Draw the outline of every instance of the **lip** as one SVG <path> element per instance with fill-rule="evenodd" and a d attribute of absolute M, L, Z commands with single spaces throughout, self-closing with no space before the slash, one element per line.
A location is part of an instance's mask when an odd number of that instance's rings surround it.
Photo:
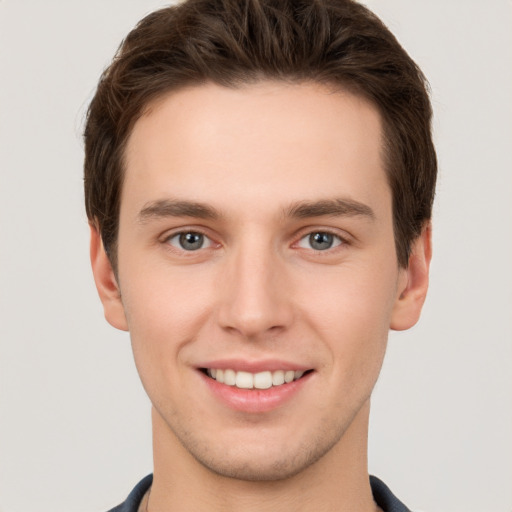
<path fill-rule="evenodd" d="M 272 371 L 270 372 L 281 370 L 287 371 L 291 370 L 296 371 L 305 371 L 313 369 L 311 368 L 313 367 L 286 361 L 274 359 L 270 359 L 255 361 L 251 361 L 239 359 L 219 359 L 221 360 L 208 361 L 197 365 L 198 368 L 207 369 L 232 369 L 236 371 L 244 371 L 252 373 L 257 373 L 265 371 Z"/>
<path fill-rule="evenodd" d="M 198 373 L 209 391 L 218 402 L 232 410 L 254 414 L 268 412 L 280 408 L 298 396 L 314 374 L 314 371 L 307 373 L 299 379 L 291 382 L 265 389 L 242 389 L 217 382 L 203 372 L 200 368 L 231 369 L 238 371 L 247 371 L 253 373 L 257 373 L 261 371 L 294 370 L 305 371 L 312 368 L 290 363 L 285 363 L 281 361 L 265 361 L 255 362 L 227 360 L 206 363 L 198 369 Z"/>

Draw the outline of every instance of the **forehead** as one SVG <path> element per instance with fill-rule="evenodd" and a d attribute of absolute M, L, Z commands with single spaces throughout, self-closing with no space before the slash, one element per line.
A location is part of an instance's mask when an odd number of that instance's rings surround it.
<path fill-rule="evenodd" d="M 237 197 L 241 202 L 260 198 L 258 205 L 270 207 L 278 203 L 322 198 L 336 194 L 368 202 L 375 188 L 388 188 L 382 163 L 382 131 L 380 115 L 375 107 L 364 99 L 346 91 L 335 91 L 314 83 L 292 84 L 277 82 L 263 82 L 236 88 L 227 88 L 212 84 L 191 87 L 170 93 L 151 104 L 143 116 L 136 122 L 127 144 L 125 158 L 126 174 L 123 189 L 121 207 L 143 208 L 145 202 L 176 196 L 224 207 L 237 206 Z"/>

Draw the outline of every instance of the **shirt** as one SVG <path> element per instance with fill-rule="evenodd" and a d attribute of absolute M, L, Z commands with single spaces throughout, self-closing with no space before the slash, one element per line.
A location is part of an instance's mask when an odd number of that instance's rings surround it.
<path fill-rule="evenodd" d="M 370 476 L 370 483 L 374 499 L 378 506 L 385 512 L 411 512 L 402 502 L 397 499 L 386 485 L 375 476 Z M 132 491 L 124 502 L 108 512 L 137 512 L 141 502 L 145 494 L 151 486 L 153 478 L 152 473 L 140 481 Z"/>

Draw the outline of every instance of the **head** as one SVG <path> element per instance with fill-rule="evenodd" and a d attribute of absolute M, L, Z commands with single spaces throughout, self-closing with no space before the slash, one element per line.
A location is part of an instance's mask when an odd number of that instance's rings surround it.
<path fill-rule="evenodd" d="M 347 0 L 302 1 L 226 0 L 190 0 L 153 13 L 142 20 L 121 45 L 114 60 L 102 75 L 96 94 L 90 106 L 85 131 L 85 199 L 88 218 L 98 228 L 115 272 L 117 268 L 117 242 L 121 194 L 123 183 L 125 146 L 134 125 L 150 104 L 163 95 L 193 85 L 212 83 L 232 88 L 265 80 L 300 83 L 313 82 L 359 95 L 374 104 L 380 113 L 383 125 L 383 155 L 388 182 L 392 193 L 394 234 L 398 265 L 407 266 L 411 244 L 431 217 L 437 169 L 435 152 L 431 136 L 431 107 L 423 74 L 380 20 L 361 4 Z"/>
<path fill-rule="evenodd" d="M 168 460 L 197 461 L 216 474 L 250 480 L 272 480 L 292 477 L 321 460 L 361 462 L 370 395 L 382 364 L 389 328 L 406 329 L 416 322 L 426 293 L 430 247 L 427 231 L 435 179 L 435 157 L 430 135 L 430 108 L 423 76 L 382 23 L 360 5 L 350 1 L 192 0 L 147 16 L 128 36 L 111 66 L 104 72 L 87 119 L 85 177 L 87 209 L 92 228 L 91 252 L 96 282 L 110 324 L 130 331 L 137 369 L 154 407 L 155 465 L 172 445 Z M 244 390 L 248 382 L 262 391 Z"/>

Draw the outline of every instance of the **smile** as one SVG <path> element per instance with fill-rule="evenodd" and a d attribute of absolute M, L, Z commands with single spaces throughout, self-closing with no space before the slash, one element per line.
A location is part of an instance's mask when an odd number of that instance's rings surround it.
<path fill-rule="evenodd" d="M 207 375 L 218 382 L 229 386 L 233 386 L 240 389 L 267 389 L 287 384 L 299 379 L 307 372 L 296 370 L 297 371 L 289 370 L 265 371 L 256 373 L 252 373 L 244 371 L 236 371 L 232 369 L 219 369 L 209 368 L 205 370 Z"/>

